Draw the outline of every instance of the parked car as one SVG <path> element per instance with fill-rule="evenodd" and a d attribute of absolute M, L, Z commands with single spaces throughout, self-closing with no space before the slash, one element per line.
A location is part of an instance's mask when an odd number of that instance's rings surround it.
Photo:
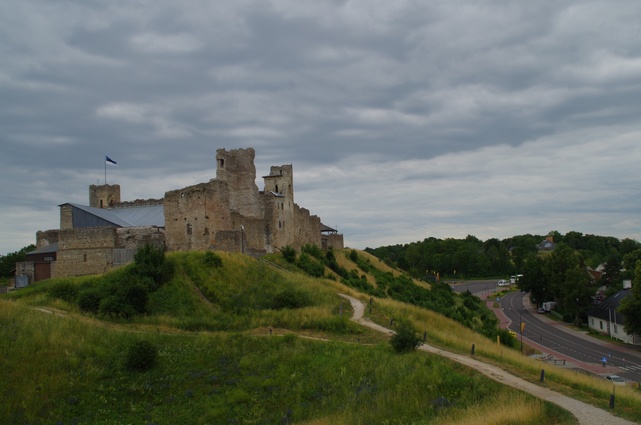
<path fill-rule="evenodd" d="M 537 307 L 537 313 L 542 314 L 546 313 L 546 311 L 543 307 L 539 307 L 538 309 Z"/>
<path fill-rule="evenodd" d="M 616 385 L 625 385 L 626 382 L 624 378 L 620 376 L 616 375 L 608 375 L 604 378 Z"/>
<path fill-rule="evenodd" d="M 509 286 L 509 282 L 506 280 L 499 280 L 498 282 L 498 286 Z"/>

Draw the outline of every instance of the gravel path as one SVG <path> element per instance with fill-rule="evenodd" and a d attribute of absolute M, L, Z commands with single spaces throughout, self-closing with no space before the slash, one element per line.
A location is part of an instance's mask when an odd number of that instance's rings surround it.
<path fill-rule="evenodd" d="M 494 380 L 531 394 L 538 398 L 554 403 L 571 412 L 578 420 L 581 425 L 634 425 L 635 423 L 612 415 L 607 411 L 571 398 L 557 392 L 526 381 L 492 365 L 484 363 L 470 357 L 446 351 L 423 343 L 418 349 L 443 356 L 475 369 Z M 349 300 L 354 310 L 352 320 L 360 324 L 385 333 L 392 333 L 393 331 L 377 324 L 363 317 L 365 309 L 365 305 L 360 300 L 344 294 L 338 294 Z"/>

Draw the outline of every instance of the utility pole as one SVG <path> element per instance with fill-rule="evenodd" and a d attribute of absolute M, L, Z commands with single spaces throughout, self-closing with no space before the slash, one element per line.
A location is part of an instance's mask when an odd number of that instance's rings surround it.
<path fill-rule="evenodd" d="M 523 332 L 525 323 L 522 320 L 521 311 L 519 311 L 520 332 L 520 349 L 522 355 L 523 353 Z"/>

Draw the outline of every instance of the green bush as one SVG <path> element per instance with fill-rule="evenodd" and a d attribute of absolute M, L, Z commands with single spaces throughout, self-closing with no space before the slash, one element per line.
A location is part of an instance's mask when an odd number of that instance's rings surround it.
<path fill-rule="evenodd" d="M 391 345 L 397 353 L 405 353 L 414 351 L 422 344 L 422 340 L 418 334 L 416 329 L 410 321 L 405 319 L 400 319 L 398 322 L 396 332 L 390 340 Z"/>
<path fill-rule="evenodd" d="M 122 299 L 124 304 L 131 306 L 136 313 L 142 314 L 146 312 L 146 307 L 148 299 L 148 289 L 142 284 L 135 282 L 128 285 L 121 290 L 119 294 Z"/>
<path fill-rule="evenodd" d="M 78 305 L 81 310 L 86 312 L 97 313 L 99 309 L 101 300 L 101 295 L 99 291 L 95 289 L 88 289 L 80 292 L 78 296 Z"/>
<path fill-rule="evenodd" d="M 294 263 L 296 260 L 296 252 L 294 248 L 288 245 L 283 248 L 282 248 L 281 252 L 285 260 L 290 263 Z"/>
<path fill-rule="evenodd" d="M 309 244 L 305 244 L 301 249 L 301 252 L 304 252 L 320 260 L 323 260 L 323 253 L 321 249 L 316 245 Z"/>
<path fill-rule="evenodd" d="M 203 257 L 203 263 L 214 268 L 218 268 L 222 266 L 222 259 L 219 255 L 214 252 L 210 251 L 206 251 Z"/>
<path fill-rule="evenodd" d="M 349 254 L 349 257 L 353 262 L 357 263 L 359 259 L 359 258 L 358 254 L 356 250 L 352 249 Z"/>
<path fill-rule="evenodd" d="M 158 349 L 154 344 L 146 340 L 136 340 L 127 347 L 125 361 L 125 366 L 128 370 L 137 371 L 145 371 L 154 367 L 157 361 L 158 355 Z"/>
<path fill-rule="evenodd" d="M 121 298 L 115 295 L 111 295 L 105 297 L 100 300 L 99 309 L 99 313 L 106 316 L 117 317 L 121 317 L 128 318 L 134 316 L 136 312 L 133 307 L 123 302 Z"/>
<path fill-rule="evenodd" d="M 324 275 L 324 271 L 325 267 L 323 262 L 321 262 L 315 258 L 306 253 L 301 253 L 301 254 L 297 263 L 297 266 L 308 274 L 313 277 L 321 277 Z"/>
<path fill-rule="evenodd" d="M 161 285 L 169 280 L 173 272 L 172 266 L 170 262 L 165 261 L 165 253 L 163 248 L 148 244 L 136 251 L 134 258 L 134 273 L 142 277 L 148 277 L 152 279 L 155 287 L 149 289 L 153 291 L 155 290 Z"/>
<path fill-rule="evenodd" d="M 296 288 L 288 287 L 276 293 L 273 300 L 272 308 L 276 310 L 287 309 L 293 309 L 300 308 L 312 305 L 312 300 L 308 293 L 302 291 Z"/>
<path fill-rule="evenodd" d="M 52 297 L 60 299 L 65 301 L 69 303 L 75 303 L 78 295 L 78 287 L 70 282 L 68 281 L 61 281 L 56 283 L 50 288 L 49 293 Z"/>

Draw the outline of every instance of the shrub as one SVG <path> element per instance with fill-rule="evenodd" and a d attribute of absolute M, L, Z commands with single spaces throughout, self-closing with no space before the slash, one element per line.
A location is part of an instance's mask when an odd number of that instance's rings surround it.
<path fill-rule="evenodd" d="M 78 305 L 81 310 L 86 312 L 97 313 L 100 306 L 101 296 L 98 290 L 92 289 L 88 289 L 80 292 L 78 296 Z"/>
<path fill-rule="evenodd" d="M 74 303 L 78 295 L 78 287 L 68 281 L 61 281 L 56 283 L 50 288 L 49 292 L 52 297 L 60 299 L 65 301 L 69 303 Z"/>
<path fill-rule="evenodd" d="M 316 245 L 309 244 L 305 244 L 301 249 L 301 252 L 304 252 L 320 260 L 324 259 L 323 258 L 323 253 L 321 249 Z"/>
<path fill-rule="evenodd" d="M 165 260 L 164 248 L 148 244 L 138 250 L 134 257 L 134 271 L 136 275 L 150 277 L 155 284 L 156 288 L 150 288 L 152 291 L 156 289 L 161 285 L 169 280 L 173 271 L 171 264 Z"/>
<path fill-rule="evenodd" d="M 99 307 L 99 313 L 105 315 L 115 317 L 123 317 L 127 318 L 132 316 L 136 313 L 132 306 L 128 305 L 119 297 L 115 295 L 111 295 L 101 299 Z"/>
<path fill-rule="evenodd" d="M 145 371 L 154 367 L 157 361 L 158 353 L 157 347 L 152 343 L 146 340 L 136 340 L 127 347 L 125 361 L 125 367 L 130 370 L 135 371 Z"/>
<path fill-rule="evenodd" d="M 301 253 L 301 254 L 297 263 L 298 267 L 304 271 L 308 274 L 313 277 L 321 277 L 324 275 L 324 271 L 325 267 L 323 263 L 306 253 Z"/>
<path fill-rule="evenodd" d="M 410 321 L 405 319 L 399 319 L 396 332 L 390 340 L 391 345 L 397 353 L 407 353 L 415 350 L 422 344 L 422 340 L 418 334 L 416 329 Z"/>
<path fill-rule="evenodd" d="M 296 252 L 294 248 L 288 245 L 281 249 L 283 257 L 286 261 L 290 263 L 294 263 L 296 260 Z"/>
<path fill-rule="evenodd" d="M 300 308 L 312 305 L 312 300 L 308 293 L 302 291 L 291 287 L 282 290 L 276 293 L 273 300 L 272 308 L 277 310 L 284 309 L 293 309 Z"/>
<path fill-rule="evenodd" d="M 352 249 L 349 254 L 349 257 L 353 262 L 357 263 L 359 259 L 359 258 L 358 254 L 356 250 Z"/>
<path fill-rule="evenodd" d="M 143 285 L 139 283 L 130 284 L 123 288 L 120 295 L 124 304 L 129 305 L 137 313 L 141 314 L 146 312 L 146 308 L 148 297 L 148 289 Z"/>
<path fill-rule="evenodd" d="M 203 263 L 214 268 L 218 268 L 222 266 L 222 259 L 219 255 L 214 252 L 210 251 L 206 251 L 203 257 Z"/>

